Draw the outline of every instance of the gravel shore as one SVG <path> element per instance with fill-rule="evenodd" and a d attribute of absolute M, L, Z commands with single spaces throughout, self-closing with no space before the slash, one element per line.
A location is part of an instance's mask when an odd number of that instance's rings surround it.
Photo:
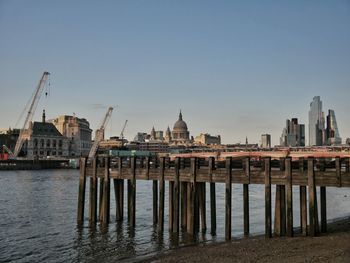
<path fill-rule="evenodd" d="M 164 252 L 146 260 L 146 262 L 242 262 L 350 262 L 350 217 L 328 224 L 328 233 L 315 237 L 301 237 L 285 238 L 287 237 L 266 239 L 262 236 L 253 237 L 236 240 L 229 242 L 213 244 L 200 244 L 196 246 L 190 246 Z"/>

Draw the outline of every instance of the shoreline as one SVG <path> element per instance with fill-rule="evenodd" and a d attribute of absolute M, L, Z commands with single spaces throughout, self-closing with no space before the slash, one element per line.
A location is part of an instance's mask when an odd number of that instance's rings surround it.
<path fill-rule="evenodd" d="M 201 243 L 177 248 L 162 252 L 156 255 L 151 255 L 142 259 L 142 262 L 350 262 L 350 216 L 338 219 L 330 220 L 327 225 L 327 233 L 321 233 L 316 237 L 304 237 L 297 234 L 293 238 L 283 237 L 275 237 L 267 239 L 262 235 L 252 236 L 248 238 L 233 239 L 231 242 L 206 243 Z"/>

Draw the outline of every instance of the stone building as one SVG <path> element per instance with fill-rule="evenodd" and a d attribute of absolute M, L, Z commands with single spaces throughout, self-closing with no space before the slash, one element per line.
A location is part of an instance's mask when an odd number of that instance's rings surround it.
<path fill-rule="evenodd" d="M 206 133 L 206 134 L 201 133 L 200 135 L 196 136 L 194 140 L 196 144 L 197 143 L 203 145 L 220 145 L 221 143 L 221 136 L 219 135 L 215 136 L 211 136 L 211 135 Z"/>
<path fill-rule="evenodd" d="M 179 118 L 175 123 L 173 127 L 172 133 L 171 135 L 172 139 L 171 141 L 177 144 L 177 143 L 181 143 L 185 144 L 190 142 L 190 135 L 188 130 L 187 125 L 185 121 L 183 121 L 182 113 L 180 110 L 179 117 Z"/>
<path fill-rule="evenodd" d="M 30 123 L 29 129 L 25 131 L 24 137 L 26 141 L 25 142 L 22 148 L 24 152 L 28 159 L 35 158 L 60 157 L 69 157 L 69 142 L 68 138 L 62 135 L 51 122 L 46 122 L 45 117 L 45 111 L 43 111 L 42 122 L 38 122 Z"/>
<path fill-rule="evenodd" d="M 92 131 L 90 128 L 89 123 L 86 119 L 82 118 L 78 118 L 74 116 L 62 115 L 51 121 L 62 135 L 68 138 L 70 142 L 70 146 L 69 148 L 71 156 L 88 156 L 89 152 L 92 145 L 92 137 L 91 139 Z"/>

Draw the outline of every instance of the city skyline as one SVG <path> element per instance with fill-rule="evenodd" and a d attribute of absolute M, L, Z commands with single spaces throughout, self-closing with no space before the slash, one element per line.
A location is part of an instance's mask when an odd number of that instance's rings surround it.
<path fill-rule="evenodd" d="M 294 116 L 307 126 L 309 105 L 314 96 L 320 96 L 323 102 L 323 109 L 333 109 L 336 114 L 338 126 L 343 141 L 350 136 L 350 126 L 347 115 L 349 111 L 348 99 L 350 95 L 349 83 L 350 53 L 350 5 L 346 2 L 329 3 L 325 1 L 282 3 L 270 1 L 252 4 L 223 2 L 219 4 L 205 1 L 190 1 L 184 5 L 154 1 L 144 3 L 106 2 L 98 4 L 62 1 L 45 6 L 44 1 L 33 1 L 29 3 L 18 1 L 1 1 L 0 6 L 0 31 L 2 38 L 0 45 L 0 84 L 2 112 L 0 120 L 0 128 L 14 127 L 15 123 L 36 86 L 42 72 L 46 70 L 51 72 L 51 87 L 47 98 L 42 97 L 33 120 L 40 121 L 42 109 L 46 109 L 48 120 L 66 114 L 86 118 L 94 130 L 98 127 L 108 106 L 116 106 L 111 122 L 106 129 L 107 135 L 119 135 L 125 120 L 129 120 L 125 133 L 125 138 L 132 139 L 138 131 L 150 132 L 153 126 L 158 130 L 165 130 L 174 123 L 181 108 L 191 135 L 195 136 L 201 133 L 220 134 L 223 143 L 244 143 L 247 135 L 249 142 L 259 143 L 261 134 L 271 134 L 271 145 L 277 145 L 285 119 Z M 306 130 L 307 145 L 309 136 Z"/>

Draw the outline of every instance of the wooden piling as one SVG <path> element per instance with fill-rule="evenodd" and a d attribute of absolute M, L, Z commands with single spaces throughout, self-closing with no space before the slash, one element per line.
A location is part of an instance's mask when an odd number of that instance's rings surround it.
<path fill-rule="evenodd" d="M 225 239 L 230 241 L 231 237 L 231 230 L 232 202 L 232 158 L 227 156 L 226 161 L 226 169 L 225 190 Z"/>
<path fill-rule="evenodd" d="M 86 158 L 81 158 L 80 161 L 80 168 L 79 187 L 78 204 L 78 208 L 77 219 L 78 225 L 82 225 L 83 224 L 84 216 L 85 195 L 86 181 Z"/>
<path fill-rule="evenodd" d="M 174 233 L 178 233 L 179 231 L 179 191 L 180 187 L 179 180 L 180 158 L 176 158 L 175 161 L 175 168 L 174 187 L 173 208 L 173 231 Z"/>
<path fill-rule="evenodd" d="M 308 162 L 308 178 L 309 198 L 309 235 L 311 236 L 315 236 L 316 234 L 316 206 L 315 202 L 316 194 L 315 180 L 314 167 L 314 159 L 309 157 Z"/>
<path fill-rule="evenodd" d="M 166 158 L 162 157 L 160 159 L 160 165 L 159 184 L 159 205 L 158 224 L 158 229 L 159 231 L 163 231 L 164 229 L 164 210 L 165 188 L 164 175 L 165 163 L 165 159 Z"/>
<path fill-rule="evenodd" d="M 153 194 L 153 223 L 154 225 L 158 223 L 158 182 L 157 180 L 153 180 L 152 186 Z"/>
<path fill-rule="evenodd" d="M 323 233 L 327 232 L 327 216 L 326 199 L 326 187 L 322 186 L 320 188 L 320 193 L 321 211 L 321 232 Z"/>
<path fill-rule="evenodd" d="M 195 224 L 196 218 L 195 220 L 196 200 L 197 191 L 196 180 L 196 176 L 197 170 L 196 163 L 196 158 L 191 158 L 191 175 L 190 182 L 188 185 L 188 191 L 187 202 L 188 200 L 187 207 L 188 205 L 187 214 L 187 233 L 191 235 L 195 235 L 195 228 L 196 228 Z"/>
<path fill-rule="evenodd" d="M 103 199 L 104 183 L 104 178 L 100 178 L 99 189 L 99 221 L 102 222 L 103 222 L 103 207 L 104 209 L 103 204 Z"/>
<path fill-rule="evenodd" d="M 300 218 L 301 234 L 304 236 L 308 235 L 307 234 L 307 191 L 306 186 L 299 186 L 300 198 Z M 301 175 L 304 175 L 304 158 L 300 158 L 299 161 L 299 171 Z"/>
<path fill-rule="evenodd" d="M 274 229 L 274 235 L 279 236 L 281 236 L 281 185 L 276 185 L 275 202 L 275 212 Z"/>
<path fill-rule="evenodd" d="M 89 220 L 90 224 L 92 224 L 96 223 L 97 219 L 97 160 L 95 156 L 92 162 L 92 175 L 90 178 L 90 186 L 89 205 Z"/>
<path fill-rule="evenodd" d="M 180 185 L 180 200 L 181 218 L 181 228 L 186 229 L 187 229 L 187 192 L 188 187 L 187 182 L 181 182 Z"/>
<path fill-rule="evenodd" d="M 285 165 L 286 185 L 286 209 L 287 215 L 286 213 L 287 236 L 292 237 L 293 235 L 293 211 L 292 184 L 292 167 L 291 158 L 286 158 L 285 161 Z"/>
<path fill-rule="evenodd" d="M 271 209 L 271 159 L 272 158 L 269 157 L 265 158 L 265 237 L 269 239 L 272 235 L 272 228 Z"/>
<path fill-rule="evenodd" d="M 109 170 L 110 166 L 110 158 L 108 157 L 107 156 L 104 160 L 105 167 L 104 176 L 104 180 L 103 199 L 103 213 L 102 222 L 105 226 L 106 225 L 109 223 L 110 217 L 110 174 Z"/>
<path fill-rule="evenodd" d="M 169 226 L 169 231 L 172 232 L 173 230 L 173 224 L 174 206 L 174 183 L 173 181 L 169 181 L 169 185 L 168 192 L 169 190 L 168 197 L 168 202 L 169 216 L 168 220 Z"/>
<path fill-rule="evenodd" d="M 206 221 L 206 186 L 205 182 L 201 182 L 200 185 L 199 203 L 200 217 L 201 225 L 201 229 L 202 233 L 205 233 L 207 228 Z"/>
<path fill-rule="evenodd" d="M 216 234 L 216 190 L 215 183 L 213 183 L 213 171 L 215 168 L 215 161 L 214 157 L 210 157 L 209 160 L 209 169 L 210 187 L 210 202 L 211 220 L 211 234 L 214 235 Z"/>
<path fill-rule="evenodd" d="M 124 180 L 122 179 L 114 179 L 115 196 L 116 204 L 116 219 L 117 221 L 121 221 L 123 220 L 124 208 Z M 122 157 L 119 157 L 118 160 L 118 168 L 119 174 L 121 177 L 122 173 Z"/>
<path fill-rule="evenodd" d="M 247 236 L 249 235 L 249 192 L 250 174 L 250 159 L 249 157 L 245 159 L 245 168 L 246 176 L 248 180 L 248 184 L 243 184 L 243 211 L 244 229 L 244 235 Z"/>
<path fill-rule="evenodd" d="M 342 186 L 342 181 L 341 174 L 342 176 L 341 169 L 341 162 L 340 157 L 336 157 L 335 161 L 336 173 L 337 182 L 337 186 L 340 187 Z"/>
<path fill-rule="evenodd" d="M 129 218 L 128 216 L 129 225 L 133 227 L 134 225 L 135 227 L 136 219 L 136 159 L 135 157 L 131 157 L 130 160 L 130 165 L 131 169 L 132 177 L 129 181 L 128 179 L 128 210 L 129 208 L 128 214 Z"/>

